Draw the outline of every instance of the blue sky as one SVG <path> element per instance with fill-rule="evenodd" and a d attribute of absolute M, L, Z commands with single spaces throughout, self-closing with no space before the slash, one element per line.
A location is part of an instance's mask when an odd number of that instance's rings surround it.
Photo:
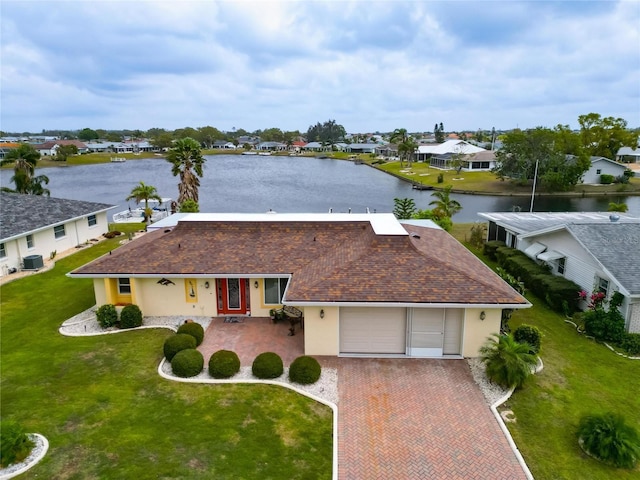
<path fill-rule="evenodd" d="M 578 115 L 593 112 L 626 119 L 631 127 L 640 127 L 640 1 L 534 2 L 473 1 L 224 1 L 2 1 L 0 5 L 1 39 L 0 130 L 14 132 L 90 128 L 146 130 L 153 127 L 170 129 L 211 125 L 222 130 L 278 128 L 305 131 L 311 125 L 333 118 L 349 132 L 391 131 L 396 128 L 428 132 L 441 121 L 447 131 L 565 125 L 576 127 Z"/>

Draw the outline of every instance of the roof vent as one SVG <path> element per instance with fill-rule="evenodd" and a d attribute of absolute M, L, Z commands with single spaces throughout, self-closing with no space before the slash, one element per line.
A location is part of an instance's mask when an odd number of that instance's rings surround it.
<path fill-rule="evenodd" d="M 419 239 L 421 238 L 418 234 L 414 233 L 413 234 L 412 232 L 411 237 Z"/>
<path fill-rule="evenodd" d="M 620 216 L 616 214 L 612 214 L 608 216 L 611 222 L 617 222 L 620 218 Z"/>

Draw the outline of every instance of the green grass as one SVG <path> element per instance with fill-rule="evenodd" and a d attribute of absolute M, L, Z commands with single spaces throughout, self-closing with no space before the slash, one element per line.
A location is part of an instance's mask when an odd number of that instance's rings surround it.
<path fill-rule="evenodd" d="M 534 296 L 528 295 L 533 308 L 516 311 L 509 322 L 512 330 L 523 323 L 537 326 L 543 334 L 540 355 L 545 365 L 542 372 L 530 378 L 522 389 L 517 391 L 503 408 L 514 410 L 517 421 L 507 425 L 536 480 L 576 479 L 603 480 L 614 478 L 623 480 L 640 478 L 640 468 L 633 471 L 615 469 L 586 456 L 578 446 L 576 432 L 580 418 L 584 415 L 612 411 L 619 413 L 638 430 L 640 430 L 640 361 L 626 359 L 613 353 L 605 347 L 577 333 L 574 327 L 564 321 L 564 317 L 550 310 L 543 301 Z M 453 235 L 464 243 L 472 224 L 454 224 Z M 481 256 L 479 251 L 464 244 L 490 266 L 496 266 Z"/>
<path fill-rule="evenodd" d="M 414 162 L 411 167 L 401 167 L 399 161 L 394 161 L 374 166 L 383 171 L 395 175 L 413 182 L 438 188 L 442 188 L 448 185 L 452 185 L 454 191 L 470 193 L 513 195 L 531 195 L 531 184 L 525 185 L 519 185 L 515 182 L 499 180 L 493 173 L 487 171 L 469 172 L 462 172 L 458 175 L 455 171 L 435 169 L 423 162 Z M 608 185 L 577 185 L 570 195 L 606 194 L 610 195 L 623 194 L 640 194 L 640 178 L 632 178 L 629 184 L 625 185 L 614 184 Z M 439 174 L 443 175 L 443 182 L 438 184 L 437 179 Z M 538 190 L 539 195 L 546 192 Z M 553 195 L 561 195 L 559 192 Z"/>
<path fill-rule="evenodd" d="M 59 335 L 58 328 L 65 319 L 90 307 L 94 302 L 91 280 L 65 278 L 64 273 L 117 246 L 118 239 L 102 242 L 57 262 L 54 270 L 7 283 L 1 289 L 1 340 L 2 365 L 0 391 L 0 412 L 3 418 L 15 418 L 28 431 L 42 433 L 50 442 L 50 449 L 43 461 L 21 477 L 85 479 L 104 478 L 223 479 L 227 478 L 300 479 L 330 478 L 332 457 L 332 412 L 327 407 L 286 389 L 262 385 L 190 385 L 164 380 L 157 373 L 164 340 L 171 333 L 167 330 L 144 330 L 104 336 L 72 338 Z"/>

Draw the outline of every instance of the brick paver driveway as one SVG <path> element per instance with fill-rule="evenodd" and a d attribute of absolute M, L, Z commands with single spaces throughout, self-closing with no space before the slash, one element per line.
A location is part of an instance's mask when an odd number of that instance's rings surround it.
<path fill-rule="evenodd" d="M 407 479 L 483 479 L 500 480 L 527 479 L 522 469 L 472 377 L 465 360 L 337 358 L 336 363 L 339 373 L 339 444 L 338 470 L 340 480 Z"/>

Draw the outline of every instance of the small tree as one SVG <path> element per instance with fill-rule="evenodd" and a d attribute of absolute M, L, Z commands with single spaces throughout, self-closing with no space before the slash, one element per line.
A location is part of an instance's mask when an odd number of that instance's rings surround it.
<path fill-rule="evenodd" d="M 179 210 L 180 213 L 198 213 L 199 211 L 199 204 L 193 200 L 191 199 L 187 199 L 189 200 L 186 200 L 180 205 Z"/>
<path fill-rule="evenodd" d="M 579 442 L 586 452 L 600 460 L 620 468 L 634 468 L 640 456 L 640 438 L 636 430 L 625 422 L 623 416 L 610 412 L 600 415 L 590 415 L 582 417 L 577 430 Z"/>
<path fill-rule="evenodd" d="M 162 203 L 162 198 L 158 195 L 156 187 L 148 185 L 141 181 L 132 190 L 130 194 L 126 199 L 128 201 L 134 199 L 138 204 L 144 202 L 145 221 L 147 224 L 150 222 L 152 211 L 149 207 L 149 200 L 155 200 Z"/>
<path fill-rule="evenodd" d="M 481 358 L 486 366 L 486 373 L 490 380 L 504 387 L 510 388 L 513 387 L 518 388 L 522 386 L 531 373 L 537 362 L 537 357 L 530 353 L 531 347 L 525 343 L 518 343 L 509 335 L 503 335 L 493 334 L 480 349 Z"/>
<path fill-rule="evenodd" d="M 416 208 L 415 201 L 410 198 L 394 198 L 394 208 L 393 212 L 397 219 L 409 219 L 413 217 L 416 212 Z"/>

